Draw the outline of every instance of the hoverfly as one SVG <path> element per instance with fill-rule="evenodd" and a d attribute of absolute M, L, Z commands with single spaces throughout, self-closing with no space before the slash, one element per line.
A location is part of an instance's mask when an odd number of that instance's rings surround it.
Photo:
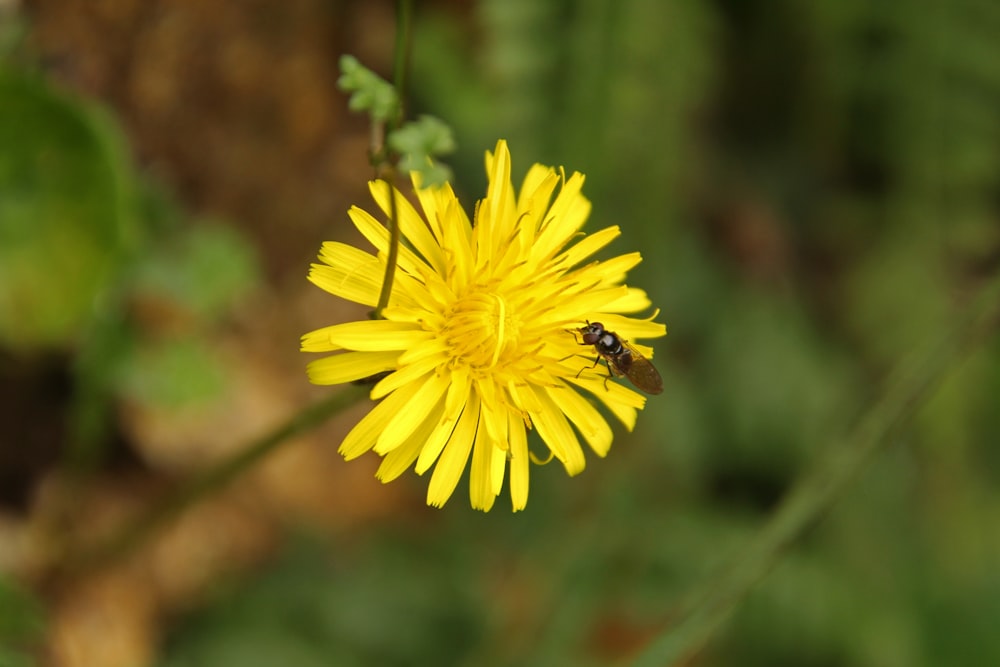
<path fill-rule="evenodd" d="M 582 335 L 582 345 L 593 345 L 599 356 L 595 360 L 595 367 L 603 357 L 609 370 L 609 376 L 626 376 L 634 386 L 650 394 L 660 394 L 663 388 L 661 376 L 649 360 L 630 344 L 615 333 L 604 328 L 603 323 L 587 321 L 587 325 L 576 330 Z"/>

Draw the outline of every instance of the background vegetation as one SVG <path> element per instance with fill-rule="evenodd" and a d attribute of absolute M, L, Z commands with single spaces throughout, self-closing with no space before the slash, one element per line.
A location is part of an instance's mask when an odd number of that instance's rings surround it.
<path fill-rule="evenodd" d="M 534 160 L 585 172 L 594 228 L 619 223 L 624 233 L 611 251 L 643 250 L 644 261 L 631 278 L 660 306 L 669 331 L 654 358 L 666 382 L 631 434 L 619 433 L 610 455 L 571 480 L 556 465 L 535 469 L 527 511 L 475 513 L 459 491 L 443 511 L 423 507 L 426 480 L 410 475 L 385 488 L 372 477 L 376 460 L 343 463 L 334 450 L 361 407 L 297 438 L 133 548 L 82 562 L 107 537 L 175 487 L 330 391 L 306 385 L 299 334 L 361 313 L 320 294 L 303 279 L 322 239 L 354 239 L 344 212 L 352 203 L 367 206 L 367 127 L 335 89 L 337 57 L 349 52 L 388 76 L 395 20 L 391 2 L 227 2 L 210 4 L 36 0 L 0 7 L 0 665 L 517 665 L 599 665 L 628 660 L 679 618 L 678 612 L 742 556 L 792 485 L 878 401 L 891 369 L 953 326 L 1000 264 L 1000 6 L 978 0 L 822 1 L 485 0 L 417 3 L 409 112 L 430 112 L 452 124 L 460 148 L 451 161 L 468 208 L 484 189 L 483 151 L 506 136 L 520 176 Z M 1000 344 L 993 338 L 955 366 L 931 397 L 738 607 L 731 619 L 688 664 L 883 667 L 1000 664 Z"/>

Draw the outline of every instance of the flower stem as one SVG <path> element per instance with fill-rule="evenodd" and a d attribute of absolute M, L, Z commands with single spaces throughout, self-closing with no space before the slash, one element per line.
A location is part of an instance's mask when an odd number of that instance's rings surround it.
<path fill-rule="evenodd" d="M 388 305 L 391 294 L 395 271 L 398 261 L 398 254 L 400 242 L 400 234 L 398 220 L 398 209 L 397 198 L 398 194 L 390 179 L 384 179 L 388 187 L 390 206 L 390 214 L 388 224 L 390 235 L 390 242 L 384 277 L 377 306 L 373 314 L 374 319 L 380 319 L 383 311 Z M 394 169 L 389 171 L 394 174 Z"/>
<path fill-rule="evenodd" d="M 979 295 L 973 307 L 950 328 L 948 333 L 899 366 L 888 380 L 882 397 L 844 440 L 827 449 L 811 470 L 804 474 L 746 548 L 719 574 L 695 590 L 667 628 L 647 645 L 631 664 L 640 667 L 685 664 L 694 657 L 742 599 L 777 565 L 786 550 L 829 509 L 873 455 L 893 441 L 892 437 L 933 394 L 942 381 L 972 352 L 995 332 L 1000 316 L 1000 279 L 998 275 Z"/>
<path fill-rule="evenodd" d="M 396 31 L 394 50 L 394 60 L 393 83 L 400 101 L 399 113 L 394 122 L 396 129 L 400 126 L 405 114 L 405 87 L 410 54 L 412 19 L 412 0 L 397 0 Z"/>
<path fill-rule="evenodd" d="M 321 424 L 329 418 L 350 406 L 366 395 L 367 388 L 352 386 L 329 396 L 295 414 L 285 422 L 229 457 L 197 474 L 150 507 L 143 514 L 106 540 L 75 558 L 66 568 L 66 574 L 92 568 L 121 558 L 143 544 L 159 530 L 189 507 L 205 497 L 220 490 L 237 477 L 251 468 L 282 443 Z"/>
<path fill-rule="evenodd" d="M 379 176 L 388 186 L 390 202 L 390 214 L 388 222 L 390 241 L 385 272 L 378 302 L 373 314 L 374 319 L 381 318 L 383 310 L 389 305 L 395 270 L 397 265 L 400 240 L 398 217 L 397 193 L 394 187 L 395 169 L 384 150 L 382 150 L 383 160 Z M 405 115 L 405 86 L 410 50 L 410 40 L 412 20 L 412 0 L 398 0 L 397 5 L 393 82 L 399 101 L 399 109 L 392 123 L 392 129 L 398 129 Z"/>

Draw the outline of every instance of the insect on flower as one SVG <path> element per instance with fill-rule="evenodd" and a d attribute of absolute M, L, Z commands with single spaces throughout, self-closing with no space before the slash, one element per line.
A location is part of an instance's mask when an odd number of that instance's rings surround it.
<path fill-rule="evenodd" d="M 660 394 L 663 388 L 661 376 L 649 360 L 644 357 L 638 350 L 614 332 L 606 329 L 602 323 L 587 321 L 587 325 L 576 330 L 582 335 L 582 345 L 593 345 L 599 356 L 595 361 L 595 367 L 601 358 L 605 359 L 609 372 L 609 376 L 626 376 L 634 386 L 650 394 Z"/>

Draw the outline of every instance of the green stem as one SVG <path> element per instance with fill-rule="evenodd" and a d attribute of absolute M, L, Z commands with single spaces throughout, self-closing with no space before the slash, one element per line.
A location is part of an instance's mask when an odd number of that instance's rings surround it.
<path fill-rule="evenodd" d="M 394 51 L 394 63 L 393 82 L 400 104 L 397 114 L 392 123 L 392 129 L 398 129 L 405 115 L 405 87 L 410 47 L 410 40 L 412 21 L 412 0 L 397 0 L 397 16 L 396 37 Z M 394 187 L 395 171 L 390 162 L 385 161 L 380 178 L 387 183 L 390 200 L 390 214 L 388 224 L 390 235 L 390 243 L 385 272 L 378 302 L 373 314 L 374 319 L 381 318 L 384 310 L 388 305 L 391 294 L 395 271 L 398 261 L 398 253 L 400 242 L 398 215 L 397 193 Z"/>
<path fill-rule="evenodd" d="M 687 664 L 722 624 L 734 608 L 779 562 L 784 552 L 829 509 L 875 452 L 892 442 L 892 435 L 909 420 L 951 371 L 995 331 L 1000 311 L 1000 280 L 999 276 L 982 291 L 973 308 L 951 328 L 947 336 L 899 368 L 890 378 L 882 398 L 843 441 L 828 449 L 812 470 L 801 478 L 748 546 L 716 577 L 694 592 L 691 604 L 685 606 L 667 629 L 647 645 L 631 664 L 635 667 L 645 667 Z"/>
<path fill-rule="evenodd" d="M 333 394 L 295 414 L 284 423 L 240 450 L 230 457 L 199 473 L 145 511 L 142 515 L 95 548 L 75 559 L 68 569 L 72 571 L 87 569 L 116 560 L 133 551 L 186 509 L 203 498 L 224 488 L 227 484 L 252 467 L 285 441 L 311 429 L 355 403 L 367 393 L 367 388 L 352 386 Z"/>
<path fill-rule="evenodd" d="M 394 60 L 393 83 L 400 101 L 399 113 L 395 120 L 393 129 L 398 129 L 405 115 L 405 101 L 406 81 L 410 51 L 412 23 L 412 0 L 397 0 L 397 20 L 394 50 Z"/>
<path fill-rule="evenodd" d="M 390 234 L 390 241 L 385 273 L 377 306 L 374 312 L 374 319 L 382 318 L 382 312 L 388 305 L 391 294 L 394 278 L 395 269 L 397 265 L 400 240 L 400 233 L 398 221 L 398 215 L 397 192 L 390 179 L 384 179 L 388 187 L 390 206 L 390 215 L 387 222 Z M 394 174 L 394 169 L 389 172 Z"/>

